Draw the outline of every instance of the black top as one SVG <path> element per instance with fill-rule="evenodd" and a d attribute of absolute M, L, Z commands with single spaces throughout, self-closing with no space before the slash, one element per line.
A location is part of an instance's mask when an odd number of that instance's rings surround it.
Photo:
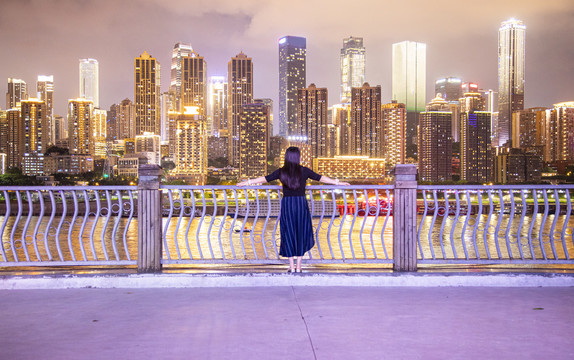
<path fill-rule="evenodd" d="M 307 179 L 309 178 L 313 180 L 319 181 L 322 176 L 314 172 L 310 169 L 306 167 L 302 166 L 301 169 L 301 174 L 300 185 L 298 189 L 294 190 L 290 189 L 283 185 L 283 197 L 298 196 L 305 196 L 305 187 Z M 272 173 L 266 176 L 265 177 L 266 181 L 270 182 L 274 180 L 280 179 L 280 170 L 282 169 L 277 169 Z"/>

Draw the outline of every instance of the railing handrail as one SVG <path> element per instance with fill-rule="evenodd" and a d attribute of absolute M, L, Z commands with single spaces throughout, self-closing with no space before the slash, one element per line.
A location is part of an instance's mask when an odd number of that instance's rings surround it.
<path fill-rule="evenodd" d="M 523 185 L 418 185 L 416 189 L 425 190 L 499 190 L 497 189 L 505 190 L 538 189 L 536 190 L 551 189 L 574 189 L 574 184 L 566 185 L 528 185 Z"/>
<path fill-rule="evenodd" d="M 160 189 L 180 190 L 201 190 L 205 189 L 222 190 L 245 189 L 275 190 L 279 190 L 283 187 L 279 185 L 253 185 L 240 187 L 236 185 L 207 185 L 203 186 L 195 185 L 164 185 L 160 184 Z M 394 189 L 394 185 L 351 185 L 347 186 L 341 185 L 308 185 L 305 189 L 312 190 L 322 190 L 345 189 L 351 190 L 390 189 Z"/>
<path fill-rule="evenodd" d="M 137 190 L 138 187 L 135 185 L 93 185 L 91 186 L 0 186 L 0 191 L 34 191 L 38 190 L 43 191 L 70 191 L 93 190 Z"/>

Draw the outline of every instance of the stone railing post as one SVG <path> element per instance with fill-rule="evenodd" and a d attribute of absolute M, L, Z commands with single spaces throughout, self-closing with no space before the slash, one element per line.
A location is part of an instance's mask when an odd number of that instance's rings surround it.
<path fill-rule="evenodd" d="M 161 168 L 157 165 L 151 164 L 145 164 L 139 166 L 138 173 L 139 177 L 138 188 L 138 273 L 144 273 L 157 272 L 161 271 L 162 243 L 162 224 L 161 201 L 161 193 L 159 189 L 160 179 L 162 172 Z"/>
<path fill-rule="evenodd" d="M 393 224 L 393 248 L 394 270 L 404 272 L 408 271 L 411 272 L 417 271 L 417 208 L 416 197 L 417 195 L 416 166 L 408 164 L 398 164 L 394 170 L 394 185 Z"/>

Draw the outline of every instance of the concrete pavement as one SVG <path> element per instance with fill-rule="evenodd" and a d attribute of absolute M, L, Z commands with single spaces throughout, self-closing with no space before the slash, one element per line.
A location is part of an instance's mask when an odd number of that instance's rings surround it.
<path fill-rule="evenodd" d="M 574 287 L 437 287 L 267 286 L 256 287 L 124 288 L 88 288 L 0 291 L 0 359 L 440 359 L 574 359 L 574 348 L 571 343 L 574 332 Z"/>

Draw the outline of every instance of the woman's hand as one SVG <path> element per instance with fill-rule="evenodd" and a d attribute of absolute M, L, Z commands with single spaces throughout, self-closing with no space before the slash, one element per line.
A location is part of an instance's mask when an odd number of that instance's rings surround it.
<path fill-rule="evenodd" d="M 242 187 L 240 186 L 245 186 L 252 185 L 250 181 L 251 180 L 247 180 L 240 182 L 235 185 Z"/>

